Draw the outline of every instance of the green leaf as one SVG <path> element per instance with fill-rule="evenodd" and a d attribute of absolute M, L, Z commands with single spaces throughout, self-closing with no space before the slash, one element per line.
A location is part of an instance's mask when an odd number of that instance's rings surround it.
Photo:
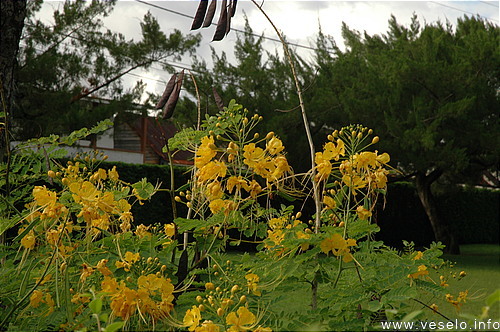
<path fill-rule="evenodd" d="M 499 302 L 500 302 L 500 288 L 498 289 L 490 295 L 488 297 L 486 301 L 486 304 L 491 307 L 494 303 Z"/>
<path fill-rule="evenodd" d="M 101 298 L 96 298 L 89 303 L 89 307 L 92 311 L 94 314 L 98 314 L 101 312 L 103 303 Z"/>
<path fill-rule="evenodd" d="M 405 322 L 414 321 L 417 317 L 423 313 L 423 310 L 416 310 L 404 316 L 401 321 Z"/>
<path fill-rule="evenodd" d="M 103 331 L 106 332 L 114 332 L 122 328 L 125 322 L 121 321 L 117 322 L 112 323 L 104 328 Z"/>
<path fill-rule="evenodd" d="M 155 193 L 155 189 L 153 185 L 151 183 L 147 182 L 147 178 L 143 178 L 142 180 L 132 185 L 132 187 L 136 190 L 137 194 L 140 198 L 144 200 L 148 199 Z"/>

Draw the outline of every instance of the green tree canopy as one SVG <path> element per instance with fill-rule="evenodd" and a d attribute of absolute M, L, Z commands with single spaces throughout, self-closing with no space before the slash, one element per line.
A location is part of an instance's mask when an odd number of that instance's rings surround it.
<path fill-rule="evenodd" d="M 391 153 L 393 163 L 407 175 L 415 176 L 418 193 L 431 222 L 437 239 L 445 243 L 451 251 L 458 251 L 458 246 L 447 226 L 442 224 L 437 207 L 433 203 L 431 184 L 440 179 L 453 183 L 465 183 L 481 170 L 494 167 L 498 162 L 500 154 L 499 91 L 500 48 L 498 27 L 477 17 L 466 17 L 458 20 L 455 30 L 450 24 L 437 23 L 421 26 L 415 15 L 409 28 L 398 24 L 395 17 L 390 18 L 388 34 L 380 36 L 364 34 L 351 30 L 344 24 L 343 31 L 346 47 L 344 52 L 334 45 L 336 56 L 329 58 L 324 52 L 318 56 L 320 82 L 329 82 L 328 86 L 319 86 L 317 92 L 320 96 L 329 95 L 331 108 L 339 109 L 334 120 L 343 123 L 362 123 L 374 129 L 381 137 L 382 149 Z"/>
<path fill-rule="evenodd" d="M 55 10 L 53 14 L 53 25 L 47 24 L 36 18 L 36 14 L 41 8 L 43 0 L 29 1 L 24 33 L 21 42 L 21 51 L 18 59 L 20 66 L 17 72 L 18 86 L 14 110 L 12 114 L 18 140 L 56 133 L 66 133 L 84 126 L 89 126 L 120 111 L 139 107 L 135 104 L 142 93 L 144 87 L 140 81 L 134 89 L 125 90 L 121 78 L 127 73 L 139 67 L 147 68 L 156 62 L 167 59 L 178 60 L 187 52 L 193 53 L 199 42 L 199 35 L 184 36 L 177 29 L 168 35 L 161 31 L 159 23 L 150 13 L 146 14 L 140 25 L 142 37 L 139 41 L 127 40 L 123 34 L 111 31 L 104 26 L 103 19 L 111 13 L 117 1 L 66 1 L 61 9 Z M 173 71 L 168 65 L 164 65 L 165 70 Z"/>

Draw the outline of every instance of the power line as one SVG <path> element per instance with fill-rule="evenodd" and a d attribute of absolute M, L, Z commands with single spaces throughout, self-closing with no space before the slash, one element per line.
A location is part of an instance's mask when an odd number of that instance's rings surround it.
<path fill-rule="evenodd" d="M 494 4 L 492 1 L 488 2 L 489 1 L 479 1 L 479 2 L 492 6 L 496 8 L 499 8 L 499 6 Z"/>
<path fill-rule="evenodd" d="M 192 19 L 194 19 L 194 16 L 193 16 L 180 12 L 167 8 L 141 0 L 135 0 L 135 1 L 155 8 L 175 14 L 181 16 Z M 280 39 L 270 37 L 262 36 L 254 33 L 250 33 L 250 35 L 255 36 L 253 37 L 261 38 L 275 42 L 281 43 Z M 316 51 L 317 49 L 313 47 L 299 44 L 296 43 L 286 42 L 287 45 L 295 46 L 297 47 L 311 50 Z M 243 30 L 235 28 L 231 28 L 231 30 L 242 33 L 247 33 Z M 212 22 L 211 25 L 216 25 L 216 24 Z"/>
<path fill-rule="evenodd" d="M 478 15 L 486 19 L 493 21 L 499 22 L 499 20 L 483 16 L 478 13 L 475 13 L 463 10 L 455 7 L 438 2 L 434 1 L 429 1 L 431 2 L 438 5 L 452 9 L 463 12 L 469 14 L 474 15 Z"/>

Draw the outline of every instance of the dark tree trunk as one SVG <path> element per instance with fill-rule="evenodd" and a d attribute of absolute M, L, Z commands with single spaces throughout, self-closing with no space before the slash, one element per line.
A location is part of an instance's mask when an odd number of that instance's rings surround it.
<path fill-rule="evenodd" d="M 0 121 L 0 123 L 7 122 L 8 115 L 11 114 L 15 67 L 17 63 L 16 59 L 19 48 L 19 44 L 26 14 L 26 10 L 27 0 L 0 0 L 0 92 L 3 98 L 0 102 L 0 111 L 8 113 Z M 5 123 L 0 126 L 0 135 L 1 139 L 0 146 L 0 160 L 3 160 L 7 146 Z"/>
<path fill-rule="evenodd" d="M 415 177 L 416 187 L 418 195 L 431 224 L 436 240 L 442 242 L 446 247 L 444 250 L 445 253 L 454 254 L 459 254 L 460 252 L 458 241 L 445 220 L 440 217 L 434 197 L 431 190 L 431 184 L 441 176 L 442 172 L 441 170 L 434 170 L 428 175 L 418 172 Z"/>

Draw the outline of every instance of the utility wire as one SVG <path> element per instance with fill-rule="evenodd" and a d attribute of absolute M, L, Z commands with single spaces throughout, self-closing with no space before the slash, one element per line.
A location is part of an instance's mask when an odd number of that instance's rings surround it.
<path fill-rule="evenodd" d="M 452 6 L 448 5 L 435 1 L 429 1 L 432 3 L 445 7 L 459 11 L 469 14 L 474 15 L 472 16 L 478 15 L 488 20 L 499 22 L 499 20 L 483 16 L 478 13 L 475 13 L 463 10 Z"/>
<path fill-rule="evenodd" d="M 499 6 L 494 4 L 492 1 L 479 1 L 479 2 L 492 6 L 496 8 L 499 8 Z"/>
<path fill-rule="evenodd" d="M 194 16 L 193 16 L 167 8 L 141 0 L 135 0 L 135 1 L 155 8 L 175 14 L 181 16 L 192 19 L 194 19 Z M 251 33 L 249 34 L 255 37 L 260 38 L 261 38 L 275 42 L 276 42 L 281 44 L 281 42 L 278 38 L 267 37 L 263 35 L 262 36 L 255 33 Z M 296 43 L 286 42 L 287 45 L 295 46 L 297 47 L 311 50 L 316 51 L 317 49 L 313 47 L 299 44 Z M 234 28 L 231 27 L 231 30 L 242 33 L 246 33 L 245 31 L 240 29 Z M 212 25 L 216 26 L 217 24 L 212 22 L 211 25 Z M 328 52 L 333 53 L 333 50 Z"/>

